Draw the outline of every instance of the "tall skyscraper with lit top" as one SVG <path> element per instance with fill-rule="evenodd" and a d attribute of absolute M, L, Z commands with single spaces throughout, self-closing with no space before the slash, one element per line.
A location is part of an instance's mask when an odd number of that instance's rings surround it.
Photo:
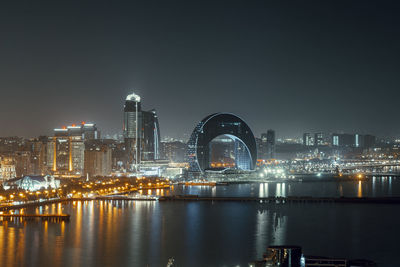
<path fill-rule="evenodd" d="M 136 165 L 140 163 L 140 157 L 141 133 L 141 123 L 142 119 L 141 108 L 141 97 L 133 93 L 126 97 L 124 108 L 124 118 L 123 131 L 127 156 L 127 164 L 128 169 L 132 169 Z"/>
<path fill-rule="evenodd" d="M 156 160 L 160 158 L 160 135 L 158 119 L 155 109 L 148 111 L 143 111 L 141 105 L 141 97 L 133 93 L 126 97 L 124 108 L 124 118 L 123 131 L 125 143 L 127 168 L 132 170 L 139 168 L 139 165 L 142 160 Z"/>

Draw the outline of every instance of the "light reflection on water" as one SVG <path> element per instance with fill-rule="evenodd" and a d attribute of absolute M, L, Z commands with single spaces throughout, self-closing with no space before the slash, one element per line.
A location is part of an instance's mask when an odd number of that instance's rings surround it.
<path fill-rule="evenodd" d="M 59 223 L 35 221 L 23 222 L 16 220 L 0 223 L 0 266 L 24 266 L 28 261 L 34 266 L 144 266 L 164 266 L 169 257 L 174 257 L 179 266 L 210 266 L 242 264 L 261 257 L 268 245 L 299 244 L 309 253 L 334 256 L 371 258 L 385 263 L 393 259 L 396 246 L 398 231 L 394 220 L 380 220 L 384 214 L 394 213 L 398 208 L 394 205 L 375 206 L 363 205 L 305 204 L 275 205 L 269 204 L 231 202 L 226 203 L 194 202 L 168 202 L 142 201 L 134 202 L 112 201 L 78 201 L 62 206 L 64 213 L 72 214 L 70 222 Z M 386 244 L 387 255 L 374 253 L 377 242 Z M 59 205 L 50 205 L 47 212 L 59 212 Z M 375 242 L 366 242 L 372 237 Z"/>
<path fill-rule="evenodd" d="M 22 221 L 18 219 L 0 222 L 0 266 L 147 266 L 165 266 L 169 257 L 174 257 L 178 266 L 233 266 L 239 263 L 243 266 L 250 261 L 260 258 L 268 245 L 298 244 L 303 246 L 305 253 L 341 257 L 368 258 L 378 261 L 381 266 L 392 266 L 396 256 L 397 238 L 400 234 L 398 227 L 399 222 L 397 205 L 382 205 L 288 204 L 282 205 L 232 202 L 222 203 L 200 202 L 166 202 L 144 201 L 131 202 L 117 201 L 77 201 L 64 205 L 56 204 L 19 211 L 27 213 L 71 213 L 71 221 L 58 223 L 43 221 Z M 400 195 L 398 179 L 393 178 L 382 179 L 378 177 L 370 181 L 325 184 L 317 183 L 276 183 L 246 184 L 210 187 L 187 187 L 175 186 L 172 193 L 181 193 L 225 196 L 234 194 L 260 196 L 283 196 L 295 194 L 306 195 L 311 191 L 317 196 L 321 191 L 339 195 L 365 196 L 374 194 L 378 196 L 385 194 Z M 385 244 L 385 250 L 376 250 L 376 244 Z M 170 190 L 159 190 L 159 194 L 171 194 Z M 382 219 L 390 216 L 390 220 Z M 152 194 L 158 193 L 153 189 Z"/>
<path fill-rule="evenodd" d="M 331 197 L 367 197 L 400 196 L 400 179 L 392 177 L 374 177 L 369 180 L 364 181 L 352 181 L 338 182 L 334 181 L 320 182 L 274 182 L 247 184 L 233 184 L 226 186 L 216 186 L 212 187 L 206 186 L 192 186 L 176 185 L 170 190 L 161 191 L 153 190 L 147 190 L 145 191 L 139 190 L 139 194 L 164 196 L 180 194 L 186 194 L 206 196 L 223 196 L 264 197 L 275 196 L 279 197 L 296 196 Z"/>
<path fill-rule="evenodd" d="M 358 183 L 357 197 L 361 198 L 363 196 L 362 193 L 362 183 L 360 180 Z"/>

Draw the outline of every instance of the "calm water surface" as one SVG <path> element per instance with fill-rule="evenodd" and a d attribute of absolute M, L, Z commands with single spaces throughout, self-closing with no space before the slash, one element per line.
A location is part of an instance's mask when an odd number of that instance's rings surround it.
<path fill-rule="evenodd" d="M 380 266 L 398 266 L 397 258 L 400 219 L 399 215 L 400 207 L 396 205 L 318 204 L 293 204 L 281 205 L 233 202 L 218 203 L 204 202 L 164 202 L 79 201 L 63 205 L 55 204 L 24 211 L 25 212 L 55 213 L 59 212 L 71 214 L 71 221 L 60 223 L 14 220 L 0 223 L 0 266 L 165 266 L 169 258 L 173 257 L 177 266 L 247 266 L 248 262 L 260 258 L 268 245 L 298 244 L 302 246 L 304 254 L 357 258 L 367 258 L 377 261 Z M 191 194 L 224 196 L 233 195 L 249 196 L 294 195 L 326 196 L 400 196 L 400 179 L 384 179 L 378 178 L 374 181 L 364 182 L 283 183 L 249 184 L 211 187 L 175 187 L 171 190 L 158 190 L 142 192 L 163 195 L 184 193 Z"/>
<path fill-rule="evenodd" d="M 394 196 L 400 196 L 400 178 L 388 177 L 376 177 L 366 181 L 353 181 L 337 182 L 333 181 L 315 182 L 288 182 L 240 184 L 225 186 L 208 187 L 204 186 L 186 187 L 185 186 L 175 187 L 171 194 L 196 194 L 206 196 L 248 196 L 257 197 L 280 196 L 303 196 L 326 197 L 338 197 L 342 196 L 349 197 L 371 197 Z M 147 194 L 149 192 L 143 192 Z"/>

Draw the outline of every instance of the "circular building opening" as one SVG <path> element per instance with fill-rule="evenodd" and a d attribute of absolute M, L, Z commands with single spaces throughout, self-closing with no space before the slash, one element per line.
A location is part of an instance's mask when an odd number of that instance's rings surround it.
<path fill-rule="evenodd" d="M 199 123 L 194 130 L 188 143 L 188 150 L 189 172 L 196 173 L 203 173 L 205 170 L 219 168 L 225 169 L 230 168 L 241 170 L 254 170 L 256 163 L 256 158 L 257 154 L 255 138 L 249 126 L 239 117 L 229 113 L 216 113 L 208 116 Z"/>
<path fill-rule="evenodd" d="M 214 170 L 216 171 L 229 169 L 250 170 L 252 161 L 250 152 L 246 145 L 240 139 L 235 136 L 226 134 L 215 137 L 209 144 L 210 161 L 207 170 Z"/>

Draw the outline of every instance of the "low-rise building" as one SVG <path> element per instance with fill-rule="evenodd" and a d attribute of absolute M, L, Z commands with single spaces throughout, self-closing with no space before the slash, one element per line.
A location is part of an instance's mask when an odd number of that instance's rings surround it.
<path fill-rule="evenodd" d="M 25 190 L 34 191 L 42 189 L 56 189 L 60 187 L 60 180 L 54 178 L 54 176 L 47 175 L 45 176 L 25 176 L 21 178 L 16 178 L 8 180 L 4 182 L 3 183 L 3 187 L 5 190 L 14 189 L 20 189 Z"/>

